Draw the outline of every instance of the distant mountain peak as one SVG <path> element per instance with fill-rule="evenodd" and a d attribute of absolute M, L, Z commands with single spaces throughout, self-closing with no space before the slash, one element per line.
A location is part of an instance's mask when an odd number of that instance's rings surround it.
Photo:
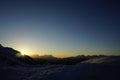
<path fill-rule="evenodd" d="M 0 43 L 0 48 L 4 48 L 3 47 Z"/>
<path fill-rule="evenodd" d="M 39 56 L 39 58 L 46 59 L 53 59 L 57 58 L 52 55 L 42 55 L 44 56 Z"/>

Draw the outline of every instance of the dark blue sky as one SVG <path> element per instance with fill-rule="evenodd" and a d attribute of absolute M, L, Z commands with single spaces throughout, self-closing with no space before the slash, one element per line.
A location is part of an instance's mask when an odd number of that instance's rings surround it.
<path fill-rule="evenodd" d="M 109 53 L 104 53 L 107 52 L 118 52 L 113 54 L 119 54 L 120 50 L 120 8 L 119 4 L 120 2 L 116 0 L 111 1 L 105 0 L 73 0 L 1 0 L 0 3 L 0 43 L 7 46 L 13 47 L 21 51 L 22 50 L 26 50 L 30 53 L 49 54 L 64 56 L 63 54 L 68 55 L 72 55 L 83 54 L 82 52 L 86 52 L 85 54 L 92 54 L 88 52 L 102 52 L 105 54 L 111 54 Z"/>

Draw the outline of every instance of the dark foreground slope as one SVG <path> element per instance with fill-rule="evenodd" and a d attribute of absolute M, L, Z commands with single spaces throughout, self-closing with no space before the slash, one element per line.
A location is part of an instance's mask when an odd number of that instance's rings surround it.
<path fill-rule="evenodd" d="M 97 58 L 88 60 L 81 63 L 77 65 L 70 67 L 69 67 L 61 72 L 57 74 L 54 74 L 50 75 L 44 79 L 42 80 L 50 80 L 48 79 L 53 80 L 120 80 L 120 57 L 100 57 L 102 58 Z"/>
<path fill-rule="evenodd" d="M 100 57 L 98 58 L 90 59 L 86 61 L 84 61 L 76 65 L 44 65 L 28 66 L 11 66 L 1 67 L 0 70 L 0 80 L 120 80 L 119 73 L 120 75 L 120 57 Z"/>

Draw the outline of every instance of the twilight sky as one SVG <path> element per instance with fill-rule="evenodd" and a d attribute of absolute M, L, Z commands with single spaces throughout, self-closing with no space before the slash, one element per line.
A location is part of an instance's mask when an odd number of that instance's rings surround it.
<path fill-rule="evenodd" d="M 21 51 L 25 51 L 29 54 L 52 54 L 55 56 L 63 57 L 68 56 L 70 56 L 82 54 L 88 55 L 95 54 L 101 54 L 112 55 L 110 54 L 116 55 L 120 54 L 120 9 L 119 2 L 120 1 L 116 0 L 111 1 L 107 0 L 58 0 L 0 0 L 0 44 L 11 47 Z"/>

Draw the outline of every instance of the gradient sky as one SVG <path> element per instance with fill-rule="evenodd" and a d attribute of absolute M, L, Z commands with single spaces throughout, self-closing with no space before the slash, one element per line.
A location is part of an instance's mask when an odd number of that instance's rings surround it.
<path fill-rule="evenodd" d="M 84 54 L 88 55 L 95 54 L 106 54 L 108 55 L 115 54 L 113 55 L 120 54 L 120 8 L 118 0 L 109 1 L 109 0 L 78 0 L 0 0 L 0 43 L 6 46 L 12 47 L 18 50 L 22 51 L 26 51 L 30 54 L 52 54 L 56 56 L 62 56 L 60 57 L 75 55 Z"/>

